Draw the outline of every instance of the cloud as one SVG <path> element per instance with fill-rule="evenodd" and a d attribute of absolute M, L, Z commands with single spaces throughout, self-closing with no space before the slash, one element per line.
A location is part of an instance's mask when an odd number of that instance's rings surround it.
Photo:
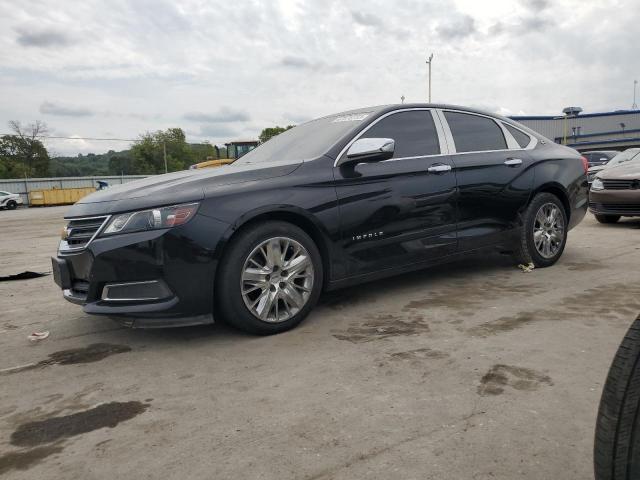
<path fill-rule="evenodd" d="M 544 10 L 548 8 L 550 4 L 549 0 L 524 0 L 523 5 L 527 8 L 533 11 L 538 12 Z"/>
<path fill-rule="evenodd" d="M 238 131 L 225 125 L 204 125 L 200 127 L 199 133 L 194 134 L 199 137 L 219 138 L 228 139 L 237 136 Z"/>
<path fill-rule="evenodd" d="M 250 116 L 243 111 L 230 109 L 229 107 L 222 107 L 216 112 L 211 113 L 195 112 L 190 112 L 183 115 L 184 119 L 189 121 L 214 124 L 218 123 L 239 122 L 250 121 Z"/>
<path fill-rule="evenodd" d="M 355 11 L 351 11 L 352 19 L 358 24 L 369 27 L 381 27 L 384 25 L 382 19 L 377 16 L 373 14 L 367 13 L 363 13 Z"/>
<path fill-rule="evenodd" d="M 27 31 L 26 29 L 18 29 L 16 41 L 21 45 L 27 47 L 37 47 L 41 48 L 58 47 L 63 47 L 71 45 L 73 43 L 73 39 L 67 34 L 63 32 L 54 30 Z"/>
<path fill-rule="evenodd" d="M 447 40 L 462 39 L 472 35 L 477 32 L 476 24 L 474 18 L 466 14 L 461 14 L 456 17 L 438 24 L 435 29 L 436 32 L 442 39 Z"/>
<path fill-rule="evenodd" d="M 394 26 L 393 23 L 384 20 L 380 17 L 374 14 L 352 10 L 350 12 L 352 18 L 355 23 L 363 27 L 371 28 L 392 36 L 398 39 L 402 39 L 406 38 L 411 34 L 410 30 Z"/>
<path fill-rule="evenodd" d="M 544 31 L 556 24 L 556 22 L 553 18 L 542 16 L 538 14 L 534 15 L 526 16 L 516 18 L 514 23 L 509 24 L 499 21 L 490 26 L 487 33 L 491 36 L 496 36 L 504 34 L 521 35 L 528 33 L 532 33 Z"/>
<path fill-rule="evenodd" d="M 40 113 L 47 115 L 63 116 L 70 117 L 85 117 L 92 116 L 96 113 L 84 107 L 76 107 L 66 106 L 54 103 L 48 101 L 44 101 L 39 108 Z"/>
<path fill-rule="evenodd" d="M 544 30 L 548 27 L 553 26 L 555 23 L 554 19 L 537 16 L 530 16 L 522 19 L 520 26 L 522 28 L 526 31 L 529 32 L 533 31 L 536 32 Z"/>
<path fill-rule="evenodd" d="M 135 0 L 68 2 L 37 0 L 33 2 L 0 1 L 4 8 L 0 17 L 0 126 L 13 118 L 28 123 L 40 117 L 58 129 L 86 137 L 101 137 L 106 130 L 118 138 L 135 138 L 139 133 L 181 126 L 195 140 L 219 141 L 254 135 L 267 125 L 283 125 L 363 106 L 398 102 L 402 94 L 409 101 L 424 99 L 426 91 L 426 56 L 434 51 L 432 100 L 467 105 L 484 101 L 513 111 L 540 114 L 560 112 L 567 104 L 578 104 L 590 112 L 630 107 L 633 78 L 639 76 L 636 63 L 627 61 L 635 56 L 635 27 L 640 17 L 640 3 L 636 0 L 616 0 L 616 9 L 606 2 L 581 2 L 574 0 L 517 0 L 513 2 L 483 2 L 463 0 L 396 0 L 391 7 L 389 0 L 313 1 L 295 0 L 232 2 L 221 0 Z M 107 148 L 105 141 L 94 148 Z"/>
<path fill-rule="evenodd" d="M 287 55 L 282 58 L 279 64 L 282 67 L 293 70 L 304 70 L 317 72 L 336 73 L 344 71 L 346 67 L 339 65 L 331 65 L 321 60 L 312 62 L 303 57 Z"/>

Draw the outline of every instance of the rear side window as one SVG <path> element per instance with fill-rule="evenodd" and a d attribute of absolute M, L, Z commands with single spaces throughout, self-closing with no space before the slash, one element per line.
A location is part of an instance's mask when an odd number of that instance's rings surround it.
<path fill-rule="evenodd" d="M 502 131 L 495 121 L 489 118 L 475 115 L 453 112 L 445 112 L 444 114 L 450 128 L 454 141 L 457 152 L 465 152 L 495 150 L 506 149 L 506 142 Z"/>
<path fill-rule="evenodd" d="M 504 123 L 504 125 L 514 138 L 518 144 L 521 148 L 525 148 L 529 144 L 531 140 L 530 136 L 524 133 L 508 124 Z"/>
<path fill-rule="evenodd" d="M 439 154 L 440 150 L 437 132 L 431 113 L 425 110 L 418 110 L 395 113 L 379 121 L 363 134 L 360 138 L 392 138 L 395 142 L 394 158 L 410 157 Z"/>

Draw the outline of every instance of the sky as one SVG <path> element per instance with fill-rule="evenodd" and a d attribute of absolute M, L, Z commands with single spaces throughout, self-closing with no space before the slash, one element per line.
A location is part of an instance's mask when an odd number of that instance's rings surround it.
<path fill-rule="evenodd" d="M 44 120 L 53 136 L 134 139 L 144 132 L 181 126 L 189 141 L 219 144 L 238 139 L 253 139 L 266 126 L 294 124 L 347 109 L 383 104 L 427 101 L 427 56 L 433 52 L 432 101 L 478 107 L 508 115 L 560 114 L 565 106 L 581 106 L 586 113 L 630 108 L 633 102 L 633 80 L 640 77 L 637 25 L 640 20 L 640 3 L 636 0 L 482 0 L 236 0 L 120 0 L 98 1 L 0 0 L 0 133 L 7 133 L 10 119 L 27 123 Z M 126 149 L 128 141 L 45 140 L 50 153 L 62 155 Z"/>

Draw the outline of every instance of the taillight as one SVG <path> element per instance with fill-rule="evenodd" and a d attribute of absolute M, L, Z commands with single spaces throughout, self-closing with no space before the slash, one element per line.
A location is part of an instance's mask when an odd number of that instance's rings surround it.
<path fill-rule="evenodd" d="M 583 156 L 581 156 L 582 164 L 583 164 L 584 172 L 587 173 L 589 168 L 589 164 L 587 158 Z"/>

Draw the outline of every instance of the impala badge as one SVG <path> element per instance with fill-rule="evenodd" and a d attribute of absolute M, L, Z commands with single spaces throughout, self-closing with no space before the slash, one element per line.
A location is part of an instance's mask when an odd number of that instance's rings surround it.
<path fill-rule="evenodd" d="M 382 231 L 377 231 L 379 232 L 374 232 L 359 234 L 352 236 L 352 240 L 355 241 L 365 240 L 370 239 L 382 237 L 385 233 Z"/>

